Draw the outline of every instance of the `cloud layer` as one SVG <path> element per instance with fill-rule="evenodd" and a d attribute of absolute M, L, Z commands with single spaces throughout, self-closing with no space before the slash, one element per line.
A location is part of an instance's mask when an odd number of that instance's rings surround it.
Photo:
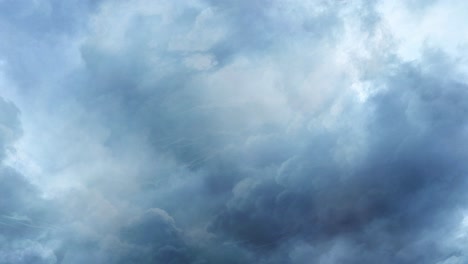
<path fill-rule="evenodd" d="M 468 93 L 464 26 L 460 25 L 460 33 L 445 33 L 430 22 L 444 28 L 453 20 L 462 20 L 467 5 L 457 0 L 453 7 L 438 1 L 201 1 L 68 1 L 5 1 L 0 1 L 1 38 L 9 40 L 0 45 L 0 92 L 0 132 L 0 263 L 197 263 L 278 263 L 432 263 L 443 264 L 467 262 L 466 178 Z M 409 35 L 403 23 L 416 30 Z"/>

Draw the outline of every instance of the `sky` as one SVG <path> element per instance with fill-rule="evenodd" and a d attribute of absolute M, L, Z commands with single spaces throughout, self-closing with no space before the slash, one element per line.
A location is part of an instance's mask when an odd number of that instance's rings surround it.
<path fill-rule="evenodd" d="M 468 2 L 461 0 L 235 0 L 0 0 L 0 264 L 79 264 L 86 263 L 147 264 L 276 264 L 405 263 L 468 264 L 468 80 Z"/>

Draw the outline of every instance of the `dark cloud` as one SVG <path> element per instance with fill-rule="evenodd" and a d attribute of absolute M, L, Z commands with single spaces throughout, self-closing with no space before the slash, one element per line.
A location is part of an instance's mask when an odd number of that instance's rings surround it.
<path fill-rule="evenodd" d="M 462 121 L 466 108 L 466 85 L 450 79 L 438 77 L 440 73 L 426 72 L 417 64 L 399 64 L 395 70 L 376 76 L 375 85 L 386 85 L 366 102 L 362 110 L 368 117 L 365 127 L 366 142 L 364 158 L 351 169 L 342 170 L 341 160 L 334 159 L 330 152 L 340 148 L 339 139 L 347 129 L 334 134 L 312 136 L 304 152 L 283 163 L 280 169 L 271 171 L 269 176 L 249 175 L 235 187 L 233 196 L 212 226 L 213 233 L 220 232 L 230 239 L 238 240 L 252 250 L 268 255 L 273 254 L 292 240 L 306 241 L 313 247 L 320 247 L 329 243 L 336 246 L 345 252 L 317 254 L 317 261 L 329 254 L 344 254 L 343 260 L 334 257 L 332 263 L 344 261 L 356 263 L 380 261 L 386 263 L 410 263 L 422 260 L 429 262 L 460 253 L 446 248 L 444 239 L 438 240 L 442 233 L 460 221 L 459 208 L 463 207 L 466 169 L 464 163 L 467 153 L 458 146 L 466 135 L 466 122 Z M 344 113 L 338 122 L 344 122 L 349 116 Z M 431 254 L 421 256 L 419 252 L 432 250 Z M 440 62 L 432 60 L 432 65 Z"/>
<path fill-rule="evenodd" d="M 398 56 L 377 9 L 378 1 L 349 4 L 338 1 L 319 1 L 309 4 L 298 1 L 210 1 L 183 3 L 161 1 L 156 4 L 143 0 L 131 2 L 102 2 L 96 10 L 86 1 L 69 20 L 61 12 L 71 8 L 51 1 L 51 15 L 40 19 L 36 26 L 71 34 L 86 35 L 78 49 L 82 61 L 57 80 L 42 79 L 41 89 L 50 91 L 42 104 L 54 102 L 62 112 L 54 113 L 52 120 L 66 132 L 51 141 L 53 150 L 60 150 L 60 165 L 48 170 L 62 178 L 65 192 L 53 191 L 50 200 L 41 197 L 41 190 L 12 168 L 4 167 L 0 170 L 0 206 L 3 249 L 0 254 L 6 263 L 279 263 L 463 263 L 466 258 L 462 244 L 466 243 L 465 196 L 466 152 L 464 145 L 467 135 L 468 89 L 461 75 L 462 61 L 436 49 L 427 49 L 419 60 L 408 63 Z M 0 152 L 2 159 L 21 133 L 17 108 L 1 100 Z M 3 16 L 31 38 L 44 39 L 29 32 L 31 21 L 14 15 L 20 4 L 10 4 L 11 16 Z M 64 27 L 53 27 L 62 20 L 66 20 Z M 80 23 L 87 24 L 81 29 L 71 29 Z M 368 87 L 366 91 L 355 91 L 355 87 Z M 26 79 L 37 75 L 24 72 Z M 76 150 L 68 151 L 63 146 L 72 146 Z M 53 82 L 53 89 L 43 86 Z M 24 84 L 19 79 L 20 92 Z"/>
<path fill-rule="evenodd" d="M 201 185 L 192 190 L 195 197 L 182 195 L 180 188 L 163 197 L 176 202 L 169 202 L 151 193 L 155 203 L 160 203 L 189 229 L 195 226 L 187 224 L 197 213 L 187 214 L 185 207 L 195 206 L 204 213 L 206 231 L 216 240 L 242 248 L 244 257 L 267 263 L 287 263 L 295 261 L 290 254 L 300 241 L 313 249 L 310 258 L 331 263 L 343 261 L 354 263 L 382 261 L 386 263 L 411 263 L 419 260 L 430 261 L 444 258 L 457 253 L 444 248 L 443 242 L 436 241 L 438 232 L 461 221 L 456 208 L 462 207 L 465 169 L 463 163 L 466 153 L 457 146 L 464 139 L 465 85 L 448 78 L 439 78 L 440 73 L 425 70 L 423 65 L 402 63 L 397 60 L 386 61 L 388 67 L 367 78 L 373 87 L 382 87 L 363 104 L 353 99 L 346 100 L 336 122 L 343 124 L 332 130 L 325 129 L 319 124 L 311 131 L 301 131 L 291 135 L 282 127 L 263 119 L 258 123 L 250 119 L 262 105 L 238 104 L 224 108 L 203 110 L 206 103 L 207 83 L 193 83 L 194 72 L 179 68 L 172 69 L 165 78 L 143 87 L 138 83 L 148 70 L 141 62 L 144 51 L 131 49 L 117 56 L 100 58 L 92 46 L 88 46 L 85 53 L 93 83 L 97 83 L 96 89 L 101 89 L 102 101 L 92 107 L 113 117 L 109 125 L 127 123 L 129 130 L 113 129 L 116 134 L 142 130 L 156 151 L 170 155 L 196 177 L 201 177 Z M 166 258 L 187 263 L 197 258 L 191 244 L 181 244 L 172 225 L 160 227 L 159 218 L 146 216 L 132 226 L 124 228 L 125 240 L 142 248 L 151 248 L 151 260 Z M 234 14 L 243 10 L 242 3 L 233 7 L 216 6 L 222 14 L 225 10 L 241 26 L 228 40 L 251 40 L 251 49 L 272 50 L 279 42 L 254 31 L 277 33 L 277 30 L 258 29 L 255 25 L 275 26 L 265 17 Z M 345 142 L 363 140 L 363 146 L 351 146 L 360 157 L 350 168 L 334 155 L 343 149 L 343 137 Z M 245 143 L 253 136 L 264 142 L 244 150 Z M 180 176 L 181 186 L 191 186 L 196 180 Z M 345 133 L 361 128 L 364 140 Z M 183 54 L 173 54 L 169 60 L 176 65 Z M 356 114 L 365 119 L 362 125 L 353 123 Z M 223 104 L 224 96 L 215 94 L 214 101 Z M 327 24 L 326 18 L 311 18 Z M 434 252 L 423 256 L 419 253 L 427 250 Z M 333 30 L 333 23 L 326 26 L 327 31 Z M 96 75 L 95 62 L 101 65 Z M 256 9 L 248 4 L 248 13 Z M 328 12 L 337 12 L 334 8 L 327 7 Z M 427 64 L 436 65 L 440 62 L 436 60 Z M 303 30 L 318 31 L 306 26 Z M 107 77 L 116 75 L 126 79 Z M 428 235 L 428 229 L 437 234 Z M 151 188 L 145 192 L 158 192 Z M 255 24 L 251 28 L 244 23 Z M 244 33 L 251 37 L 238 36 Z M 245 52 L 240 48 L 237 53 Z"/>
<path fill-rule="evenodd" d="M 54 229 L 50 212 L 46 201 L 41 198 L 37 187 L 32 184 L 22 175 L 10 167 L 3 164 L 7 153 L 14 152 L 13 144 L 21 135 L 22 131 L 19 119 L 19 111 L 13 103 L 6 101 L 0 97 L 0 149 L 2 165 L 0 167 L 0 263 L 55 263 L 56 259 L 52 248 L 47 243 L 46 234 Z"/>

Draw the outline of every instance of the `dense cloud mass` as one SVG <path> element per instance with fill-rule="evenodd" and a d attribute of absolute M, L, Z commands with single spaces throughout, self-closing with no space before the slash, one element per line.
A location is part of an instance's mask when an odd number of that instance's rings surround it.
<path fill-rule="evenodd" d="M 51 225 L 47 223 L 49 210 L 45 207 L 45 201 L 42 200 L 36 187 L 29 183 L 27 179 L 12 168 L 2 164 L 0 167 L 0 178 L 1 182 L 0 189 L 1 196 L 0 205 L 0 255 L 1 263 L 52 263 L 56 262 L 53 250 L 43 243 L 46 241 L 41 237 L 44 235 L 44 230 L 53 229 Z M 0 158 L 4 160 L 6 153 L 12 150 L 13 141 L 20 136 L 21 130 L 18 118 L 18 110 L 12 103 L 0 98 L 0 148 L 1 154 Z"/>
<path fill-rule="evenodd" d="M 267 264 L 412 263 L 456 264 L 468 262 L 467 150 L 468 122 L 467 27 L 464 22 L 468 5 L 462 1 L 416 1 L 260 0 L 248 1 L 180 0 L 22 1 L 2 0 L 0 8 L 0 112 L 0 263 L 61 263 L 65 264 L 98 263 L 230 264 L 253 263 Z"/>

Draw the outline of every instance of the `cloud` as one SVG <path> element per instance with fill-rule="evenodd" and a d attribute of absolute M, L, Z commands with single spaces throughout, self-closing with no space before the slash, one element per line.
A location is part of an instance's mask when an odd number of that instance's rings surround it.
<path fill-rule="evenodd" d="M 0 166 L 0 179 L 1 183 L 0 190 L 0 263 L 55 263 L 56 260 L 53 246 L 49 245 L 44 237 L 55 228 L 51 224 L 53 220 L 47 207 L 47 202 L 41 198 L 39 190 L 22 175 L 10 167 L 4 164 L 6 155 L 14 152 L 14 142 L 21 136 L 22 130 L 19 119 L 19 111 L 13 103 L 6 101 L 0 97 L 0 126 L 1 130 L 0 135 L 0 158 L 2 162 Z"/>
<path fill-rule="evenodd" d="M 0 98 L 1 115 L 0 116 L 0 151 L 1 149 L 0 155 L 0 159 L 5 159 L 6 151 L 11 148 L 14 141 L 20 136 L 22 131 L 19 122 L 18 117 L 19 111 L 13 103 L 5 101 L 3 98 Z"/>
<path fill-rule="evenodd" d="M 443 41 L 431 46 L 414 45 L 410 49 L 397 41 L 401 19 L 389 21 L 386 1 L 359 2 L 319 1 L 310 4 L 302 1 L 156 1 L 137 0 L 72 3 L 78 7 L 68 18 L 62 15 L 71 7 L 51 0 L 31 7 L 10 3 L 11 15 L 1 15 L 9 23 L 5 34 L 12 42 L 0 50 L 5 59 L 4 69 L 25 124 L 21 130 L 17 108 L 11 103 L 0 100 L 0 157 L 15 161 L 12 168 L 5 166 L 0 170 L 4 231 L 5 250 L 0 252 L 1 261 L 17 263 L 244 263 L 456 263 L 465 261 L 466 227 L 466 151 L 463 144 L 466 140 L 467 86 L 462 53 L 450 52 Z M 422 17 L 451 8 L 436 2 L 414 1 L 404 8 L 419 10 Z M 46 55 L 25 52 L 28 47 L 12 49 L 25 40 L 36 40 Z M 37 64 L 35 60 L 53 54 L 51 47 L 61 47 L 51 63 Z M 414 48 L 420 55 L 410 58 L 404 53 Z M 428 28 L 424 22 L 413 26 Z M 8 55 L 19 54 L 19 61 Z"/>

